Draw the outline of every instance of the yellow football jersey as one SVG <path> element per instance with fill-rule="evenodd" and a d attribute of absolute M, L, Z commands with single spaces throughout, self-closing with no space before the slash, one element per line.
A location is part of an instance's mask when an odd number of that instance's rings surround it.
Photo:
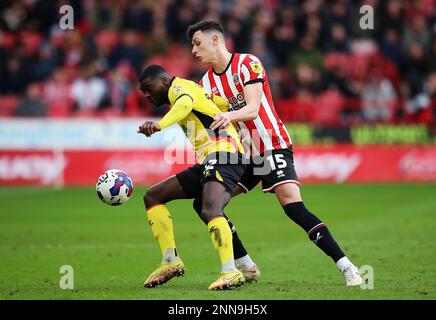
<path fill-rule="evenodd" d="M 213 121 L 216 114 L 220 112 L 224 112 L 228 110 L 228 102 L 221 97 L 209 95 L 201 86 L 192 81 L 176 77 L 172 81 L 169 89 L 168 96 L 171 108 L 169 112 L 158 122 L 162 130 L 176 123 L 180 125 L 191 144 L 201 164 L 209 154 L 216 152 L 245 153 L 236 129 L 231 123 L 226 129 L 211 131 L 210 126 Z"/>

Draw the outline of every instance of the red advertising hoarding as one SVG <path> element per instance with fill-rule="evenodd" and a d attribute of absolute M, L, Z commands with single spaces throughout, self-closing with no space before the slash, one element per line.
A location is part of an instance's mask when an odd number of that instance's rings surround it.
<path fill-rule="evenodd" d="M 190 165 L 185 162 L 190 157 L 191 151 L 182 151 L 178 161 L 170 161 L 164 149 L 148 150 L 136 150 L 103 150 L 99 151 L 85 150 L 46 151 L 4 150 L 0 151 L 0 185 L 43 185 L 47 186 L 60 185 L 72 186 L 77 185 L 94 185 L 99 175 L 104 171 L 110 168 L 117 168 L 125 170 L 133 180 L 135 184 L 151 184 L 177 173 Z M 371 146 L 335 145 L 329 147 L 323 146 L 297 147 L 294 151 L 296 170 L 302 184 L 318 182 L 329 182 L 334 183 L 351 182 L 355 183 L 374 182 L 436 182 L 436 147 L 428 146 Z"/>

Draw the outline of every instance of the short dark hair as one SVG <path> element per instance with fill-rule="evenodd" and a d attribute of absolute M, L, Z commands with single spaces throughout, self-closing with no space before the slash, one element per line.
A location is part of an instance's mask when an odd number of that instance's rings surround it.
<path fill-rule="evenodd" d="M 224 31 L 223 28 L 218 22 L 210 20 L 204 20 L 189 26 L 186 33 L 188 40 L 192 41 L 193 36 L 195 32 L 199 31 L 203 31 L 214 30 L 219 32 L 224 35 Z"/>
<path fill-rule="evenodd" d="M 146 67 L 141 73 L 139 77 L 139 81 L 140 83 L 144 81 L 146 79 L 154 79 L 159 76 L 168 74 L 167 73 L 167 72 L 163 67 L 159 65 L 154 64 Z"/>

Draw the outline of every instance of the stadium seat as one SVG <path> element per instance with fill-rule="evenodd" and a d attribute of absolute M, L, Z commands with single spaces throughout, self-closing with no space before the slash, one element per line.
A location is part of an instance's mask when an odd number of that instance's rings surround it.
<path fill-rule="evenodd" d="M 21 42 L 24 46 L 26 49 L 28 53 L 35 53 L 38 49 L 39 47 L 42 43 L 44 39 L 42 35 L 40 33 L 28 31 L 24 31 L 20 33 L 19 38 Z"/>
<path fill-rule="evenodd" d="M 7 32 L 0 32 L 0 47 L 2 48 L 9 49 L 13 49 L 15 46 L 16 42 L 16 38 L 13 33 Z"/>
<path fill-rule="evenodd" d="M 8 95 L 4 96 L 0 96 L 0 116 L 3 117 L 9 117 L 14 115 L 17 107 L 19 103 L 19 97 L 15 95 Z"/>
<path fill-rule="evenodd" d="M 314 115 L 313 121 L 318 124 L 330 126 L 336 126 L 340 124 L 340 117 L 345 101 L 344 97 L 340 93 L 339 91 L 334 90 L 330 90 L 323 93 L 319 96 L 317 105 L 316 110 L 313 115 Z"/>
<path fill-rule="evenodd" d="M 117 32 L 110 30 L 102 30 L 97 33 L 95 37 L 95 42 L 98 47 L 113 48 L 119 43 L 119 35 Z"/>

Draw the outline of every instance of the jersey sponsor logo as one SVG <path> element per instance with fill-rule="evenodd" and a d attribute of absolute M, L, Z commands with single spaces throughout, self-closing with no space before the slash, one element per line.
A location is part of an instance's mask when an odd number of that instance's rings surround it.
<path fill-rule="evenodd" d="M 230 105 L 229 111 L 239 110 L 240 109 L 245 106 L 246 106 L 246 102 L 245 102 L 243 94 L 239 93 L 236 97 L 231 97 L 228 101 Z"/>
<path fill-rule="evenodd" d="M 250 66 L 253 72 L 259 74 L 262 72 L 262 68 L 259 62 L 253 61 L 254 62 L 250 62 Z"/>

